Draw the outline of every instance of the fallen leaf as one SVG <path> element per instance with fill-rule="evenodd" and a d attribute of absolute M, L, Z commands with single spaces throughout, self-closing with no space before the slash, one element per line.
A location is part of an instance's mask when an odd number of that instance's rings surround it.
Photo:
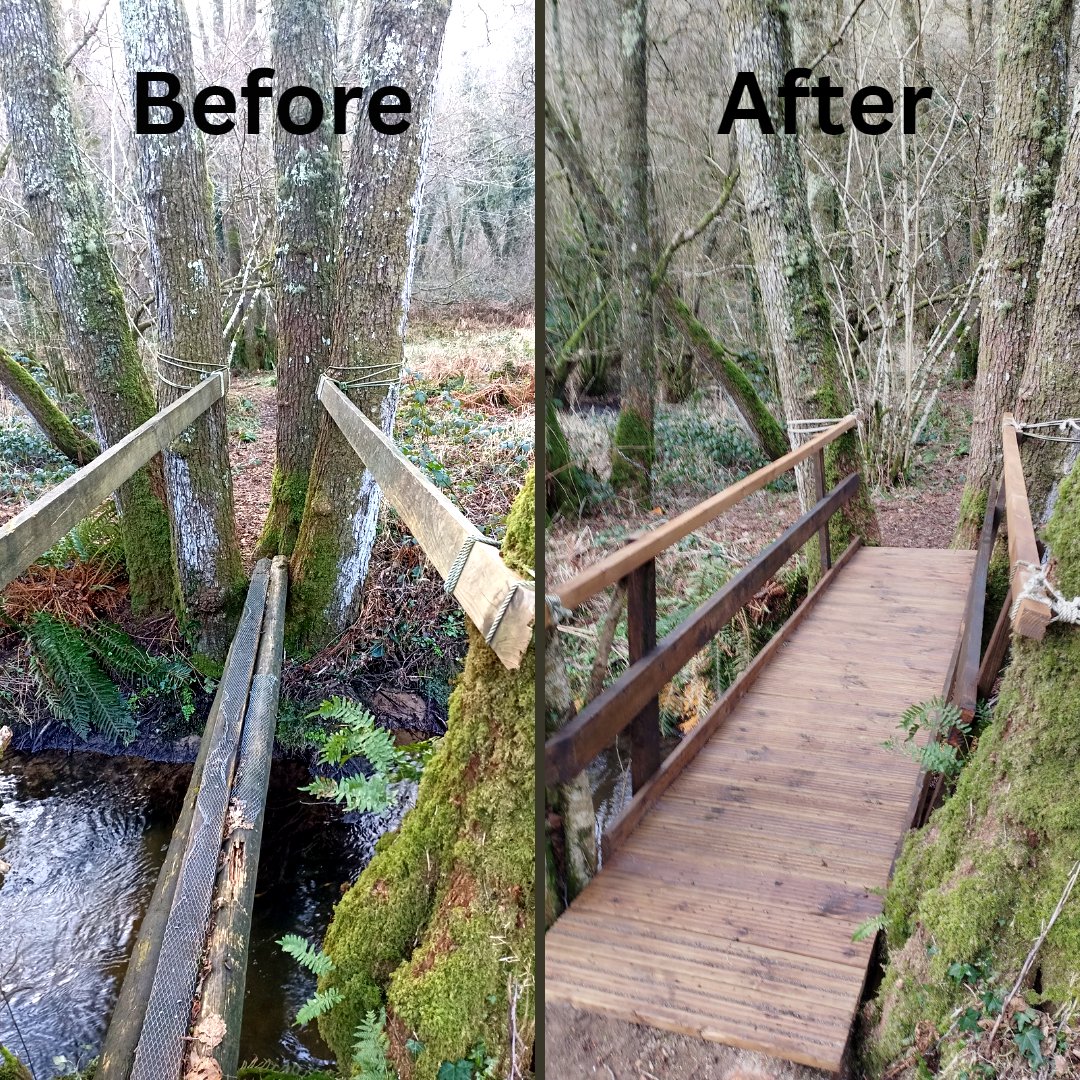
<path fill-rule="evenodd" d="M 193 1033 L 195 1040 L 212 1050 L 222 1042 L 227 1030 L 226 1022 L 219 1014 L 211 1013 L 200 1019 Z"/>
<path fill-rule="evenodd" d="M 193 1052 L 189 1057 L 187 1069 L 184 1075 L 184 1080 L 222 1080 L 223 1076 L 222 1071 L 218 1063 L 212 1058 Z"/>

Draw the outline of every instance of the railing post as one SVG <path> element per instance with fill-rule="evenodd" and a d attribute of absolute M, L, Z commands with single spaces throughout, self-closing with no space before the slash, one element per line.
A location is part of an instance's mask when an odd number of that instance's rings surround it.
<path fill-rule="evenodd" d="M 819 533 L 819 542 L 821 569 L 822 573 L 831 567 L 831 555 L 829 533 L 829 523 L 826 519 Z M 819 503 L 824 497 L 826 489 L 825 482 L 825 458 L 824 449 L 820 449 L 816 456 L 816 499 Z"/>
<path fill-rule="evenodd" d="M 634 663 L 653 649 L 656 643 L 655 559 L 650 559 L 627 575 L 627 632 L 630 664 Z M 660 762 L 659 697 L 654 695 L 630 723 L 631 749 L 631 775 L 632 791 L 636 793 L 656 771 Z"/>

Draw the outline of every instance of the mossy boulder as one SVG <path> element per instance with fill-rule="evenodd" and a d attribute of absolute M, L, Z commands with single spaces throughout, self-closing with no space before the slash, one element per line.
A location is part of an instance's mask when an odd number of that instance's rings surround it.
<path fill-rule="evenodd" d="M 33 1080 L 30 1071 L 18 1058 L 4 1047 L 0 1045 L 0 1080 Z"/>
<path fill-rule="evenodd" d="M 508 1017 L 515 1015 L 518 1059 L 529 1059 L 534 1023 L 534 769 L 535 659 L 531 647 L 517 670 L 507 671 L 471 624 L 465 667 L 450 698 L 448 729 L 421 780 L 417 801 L 394 836 L 383 838 L 372 861 L 337 906 L 324 946 L 336 966 L 319 987 L 340 989 L 344 1000 L 320 1020 L 320 1029 L 348 1074 L 355 1031 L 367 1011 L 386 1005 L 392 1063 L 402 1077 L 435 1078 L 442 1063 L 473 1057 L 480 1046 L 503 1067 L 509 1062 L 511 1038 Z M 534 482 L 531 475 L 509 514 L 502 555 L 518 571 L 532 568 L 534 541 Z"/>

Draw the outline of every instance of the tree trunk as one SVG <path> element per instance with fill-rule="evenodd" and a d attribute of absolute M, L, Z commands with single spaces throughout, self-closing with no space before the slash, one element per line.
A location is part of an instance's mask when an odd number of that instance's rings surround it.
<path fill-rule="evenodd" d="M 101 200 L 84 167 L 72 112 L 70 87 L 65 70 L 52 0 L 0 0 L 0 86 L 26 207 L 54 295 L 71 363 L 93 413 L 99 444 L 106 449 L 155 414 L 154 399 L 131 332 L 99 212 Z M 175 582 L 161 461 L 158 457 L 116 492 L 133 610 L 164 610 L 174 602 Z"/>
<path fill-rule="evenodd" d="M 335 969 L 320 981 L 320 989 L 338 988 L 344 999 L 319 1021 L 321 1032 L 348 1075 L 358 1022 L 385 1002 L 394 1076 L 435 1077 L 443 1064 L 471 1057 L 480 1043 L 497 1064 L 489 1076 L 527 1076 L 533 1040 L 535 920 L 535 655 L 531 645 L 517 670 L 506 670 L 469 622 L 469 651 L 450 700 L 447 731 L 422 776 L 415 806 L 338 903 L 324 943 Z M 501 553 L 508 566 L 527 576 L 533 572 L 534 482 L 530 475 L 510 511 Z M 407 1039 L 420 1045 L 415 1059 L 406 1046 Z"/>
<path fill-rule="evenodd" d="M 786 420 L 813 418 L 837 418 L 851 411 L 851 399 L 839 363 L 810 222 L 805 180 L 797 139 L 784 133 L 776 95 L 765 93 L 776 135 L 765 135 L 755 121 L 738 121 L 734 128 L 753 261 L 762 297 Z M 726 9 L 733 70 L 756 72 L 761 87 L 780 87 L 791 64 L 791 41 L 788 17 L 778 5 L 761 5 L 751 0 L 729 0 Z M 872 542 L 879 538 L 878 523 L 865 485 L 857 496 L 833 521 L 839 551 L 854 534 Z M 831 444 L 826 455 L 828 483 L 863 469 L 862 458 L 856 434 L 852 431 Z M 815 499 L 808 471 L 799 469 L 800 500 L 805 509 Z"/>
<path fill-rule="evenodd" d="M 209 373 L 227 368 L 220 313 L 221 287 L 214 245 L 210 188 L 202 139 L 194 125 L 186 122 L 176 133 L 143 135 L 135 140 L 140 190 L 149 244 L 149 260 L 157 298 L 160 405 L 166 407 Z M 225 655 L 245 588 L 235 523 L 224 398 L 215 403 L 164 456 L 174 548 L 176 552 L 183 613 L 192 624 L 198 650 L 219 660 Z M 121 0 L 125 54 L 134 97 L 134 72 L 142 70 L 172 71 L 181 83 L 181 99 L 188 113 L 195 79 L 188 17 L 179 0 Z"/>
<path fill-rule="evenodd" d="M 619 25 L 621 94 L 618 139 L 622 213 L 617 238 L 617 282 L 620 293 L 620 319 L 621 383 L 620 410 L 613 436 L 611 486 L 647 501 L 651 490 L 651 470 L 655 454 L 654 421 L 656 386 L 655 351 L 651 278 L 653 259 L 648 201 L 649 179 L 647 48 L 647 0 L 619 0 Z"/>
<path fill-rule="evenodd" d="M 274 127 L 278 207 L 278 243 L 274 269 L 278 284 L 277 443 L 271 502 L 258 551 L 260 555 L 280 554 L 291 555 L 302 518 L 321 408 L 316 397 L 318 379 L 330 362 L 330 326 L 333 317 L 335 261 L 340 207 L 341 157 L 331 115 L 328 111 L 322 125 L 310 135 L 289 135 L 278 125 Z M 332 93 L 336 57 L 335 0 L 276 0 L 273 15 L 273 63 L 281 85 L 308 85 L 328 99 Z"/>
<path fill-rule="evenodd" d="M 342 223 L 343 243 L 337 265 L 337 292 L 328 375 L 346 386 L 350 398 L 388 434 L 392 429 L 397 404 L 425 149 L 449 1 L 445 0 L 376 0 L 366 19 L 361 54 L 368 58 L 367 86 L 397 85 L 407 88 L 412 100 L 411 125 L 402 134 L 381 134 L 363 122 L 355 132 L 350 156 L 348 188 Z M 328 416 L 321 414 L 305 509 L 293 554 L 290 600 L 290 640 L 295 644 L 318 648 L 345 630 L 359 616 L 363 585 L 375 537 L 380 499 L 376 484 Z"/>
<path fill-rule="evenodd" d="M 1080 416 L 1080 313 L 1074 300 L 1080 282 L 1080 95 L 1076 93 L 1067 142 L 1057 179 L 1053 208 L 1045 222 L 1046 238 L 1038 274 L 1038 286 L 1025 365 L 1019 383 L 1016 411 L 1019 419 L 1033 422 Z M 1066 444 L 1032 439 L 1021 444 L 1033 520 L 1038 524 L 1049 513 L 1051 496 L 1075 452 L 1062 454 Z M 1000 444 L 1000 421 L 995 436 Z M 1048 433 L 1060 436 L 1061 432 L 1053 429 Z"/>
<path fill-rule="evenodd" d="M 1001 4 L 996 44 L 995 120 L 992 140 L 989 219 L 984 249 L 980 337 L 971 446 L 957 540 L 966 545 L 973 544 L 980 528 L 989 486 L 1001 469 L 1000 424 L 1002 414 L 1013 409 L 1028 350 L 1036 301 L 1036 276 L 1044 243 L 1046 214 L 1050 206 L 1065 136 L 1066 104 L 1066 59 L 1073 5 L 1070 0 L 1062 0 L 1036 12 L 1024 4 Z M 1042 272 L 1055 272 L 1050 264 Z"/>
<path fill-rule="evenodd" d="M 0 385 L 17 398 L 57 449 L 73 464 L 79 467 L 86 465 L 100 453 L 100 449 L 94 440 L 80 431 L 49 397 L 43 388 L 23 365 L 7 350 L 0 346 Z"/>

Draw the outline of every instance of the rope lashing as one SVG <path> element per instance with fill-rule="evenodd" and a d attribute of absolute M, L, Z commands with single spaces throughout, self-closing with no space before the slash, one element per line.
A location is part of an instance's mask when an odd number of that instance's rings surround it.
<path fill-rule="evenodd" d="M 378 365 L 334 365 L 326 369 L 325 376 L 344 390 L 362 390 L 372 388 L 395 386 L 400 382 L 401 368 L 397 362 Z M 350 378 L 355 373 L 358 377 Z"/>
<path fill-rule="evenodd" d="M 518 580 L 509 588 L 505 597 L 497 611 L 490 627 L 485 635 L 485 641 L 490 648 L 496 636 L 502 621 L 510 607 L 516 593 L 520 590 L 534 591 L 535 587 L 533 583 L 522 580 Z"/>
<path fill-rule="evenodd" d="M 560 595 L 554 593 L 550 593 L 545 595 L 545 601 L 549 620 L 553 625 L 557 626 L 564 621 L 570 619 L 573 615 L 573 611 L 562 604 Z"/>
<path fill-rule="evenodd" d="M 1015 618 L 1022 600 L 1031 599 L 1044 603 L 1051 608 L 1052 614 L 1050 622 L 1063 622 L 1080 626 L 1080 596 L 1068 599 L 1049 582 L 1045 570 L 1040 565 L 1024 562 L 1017 562 L 1016 567 L 1028 570 L 1030 575 L 1023 588 L 1017 596 L 1010 610 L 1010 618 Z"/>
<path fill-rule="evenodd" d="M 477 542 L 496 547 L 500 547 L 500 542 L 485 536 L 479 532 L 474 532 L 466 535 L 459 551 L 447 574 L 444 585 L 444 590 L 447 595 L 452 595 L 455 591 L 459 582 L 461 575 L 473 548 Z"/>
<path fill-rule="evenodd" d="M 1067 417 L 1046 421 L 1029 423 L 1012 420 L 1010 424 L 1017 432 L 1031 438 L 1039 439 L 1045 441 L 1073 443 L 1080 441 L 1080 418 L 1074 417 Z M 1052 434 L 1050 429 L 1056 429 L 1061 434 Z"/>
<path fill-rule="evenodd" d="M 828 430 L 841 421 L 843 417 L 837 418 L 809 418 L 792 420 L 787 425 L 788 434 L 793 444 L 806 437 L 815 435 Z"/>
<path fill-rule="evenodd" d="M 158 377 L 159 381 L 176 389 L 186 391 L 206 378 L 216 373 L 227 371 L 227 365 L 180 358 L 159 351 L 158 356 L 159 364 Z M 197 376 L 194 380 L 182 383 L 174 381 L 165 375 L 162 369 L 161 361 L 169 368 L 173 369 L 177 373 L 183 373 L 189 377 L 193 375 Z"/>

